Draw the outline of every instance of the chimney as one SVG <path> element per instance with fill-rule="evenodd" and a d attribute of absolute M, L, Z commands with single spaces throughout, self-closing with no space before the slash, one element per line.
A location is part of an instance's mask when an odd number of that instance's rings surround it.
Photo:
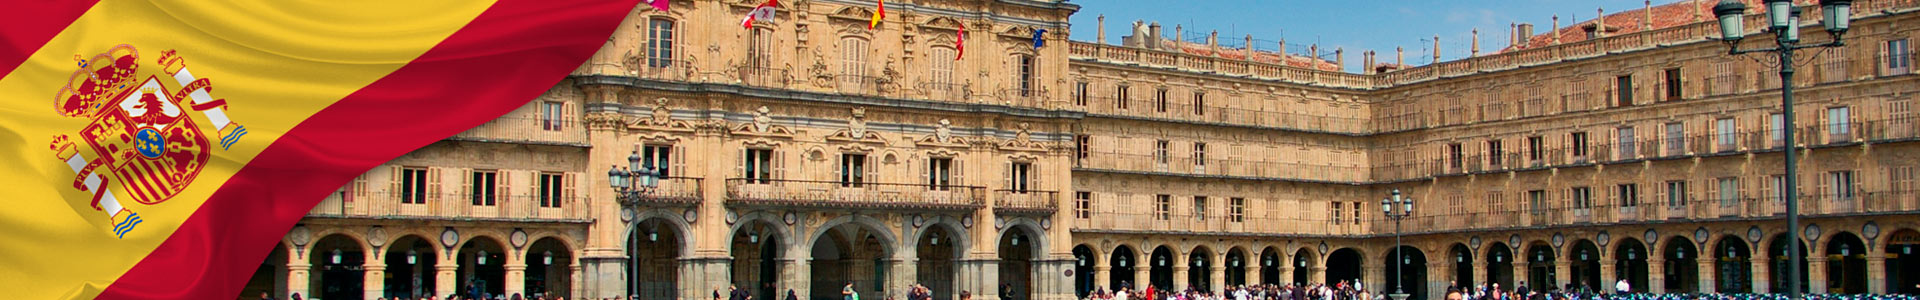
<path fill-rule="evenodd" d="M 1344 54 L 1343 48 L 1337 47 L 1335 51 L 1336 61 L 1335 60 L 1337 70 L 1344 70 Z"/>
<path fill-rule="evenodd" d="M 1404 57 L 1404 47 L 1396 47 L 1396 66 L 1405 66 Z"/>
<path fill-rule="evenodd" d="M 1517 24 L 1510 22 L 1509 31 L 1509 42 L 1508 47 L 1513 47 L 1520 44 L 1519 43 L 1520 40 L 1518 35 Z"/>
<path fill-rule="evenodd" d="M 1318 61 L 1318 48 L 1317 44 L 1311 44 L 1309 48 L 1309 54 L 1307 57 L 1312 61 Z"/>
<path fill-rule="evenodd" d="M 1470 57 L 1476 57 L 1480 51 L 1478 36 L 1478 31 L 1476 27 L 1472 31 L 1472 38 L 1470 52 Z"/>
<path fill-rule="evenodd" d="M 1207 39 L 1207 43 L 1211 52 L 1216 56 L 1217 56 L 1219 50 L 1218 43 L 1218 34 L 1217 30 L 1212 30 L 1210 34 Z"/>
<path fill-rule="evenodd" d="M 1553 27 L 1546 33 L 1551 35 L 1552 44 L 1556 45 L 1560 44 L 1561 40 L 1561 36 L 1558 31 L 1560 28 L 1560 21 L 1556 13 L 1552 18 L 1553 23 Z"/>
<path fill-rule="evenodd" d="M 1254 46 L 1252 42 L 1251 34 L 1245 35 L 1245 43 L 1243 44 L 1245 49 L 1245 60 L 1250 61 L 1254 60 L 1255 53 Z"/>
<path fill-rule="evenodd" d="M 1103 14 L 1102 14 L 1097 17 L 1098 22 L 1097 29 L 1097 43 L 1102 44 L 1106 44 L 1106 28 L 1104 25 L 1105 18 Z"/>
<path fill-rule="evenodd" d="M 1698 0 L 1689 0 L 1688 6 L 1689 5 L 1694 9 L 1691 9 L 1692 15 L 1690 22 L 1700 22 L 1704 8 L 1698 4 Z"/>
<path fill-rule="evenodd" d="M 1281 54 L 1281 58 L 1283 65 L 1287 56 L 1286 51 L 1286 41 L 1283 36 L 1278 42 L 1279 51 L 1277 51 Z"/>
<path fill-rule="evenodd" d="M 1436 63 L 1440 62 L 1441 54 L 1440 41 L 1440 37 L 1436 34 L 1433 38 L 1433 51 L 1432 55 L 1433 59 L 1430 63 Z"/>
<path fill-rule="evenodd" d="M 1149 25 L 1147 48 L 1154 49 L 1162 49 L 1161 45 L 1164 41 L 1161 37 L 1161 27 L 1156 20 Z"/>
<path fill-rule="evenodd" d="M 1176 37 L 1174 38 L 1175 44 L 1173 45 L 1180 45 L 1185 42 L 1184 39 L 1184 29 L 1182 24 L 1176 24 Z"/>
<path fill-rule="evenodd" d="M 1363 65 L 1363 74 L 1373 74 L 1375 66 L 1375 52 L 1371 50 L 1364 52 Z"/>
<path fill-rule="evenodd" d="M 1521 23 L 1517 25 L 1517 44 L 1522 45 L 1528 44 L 1533 33 L 1534 26 L 1529 23 Z"/>

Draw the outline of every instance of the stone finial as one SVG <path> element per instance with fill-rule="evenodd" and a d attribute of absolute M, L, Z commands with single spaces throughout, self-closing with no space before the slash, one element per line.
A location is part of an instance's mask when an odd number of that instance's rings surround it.
<path fill-rule="evenodd" d="M 1278 42 L 1279 52 L 1281 53 L 1281 57 L 1284 63 L 1286 56 L 1286 41 L 1283 36 Z"/>
<path fill-rule="evenodd" d="M 1404 47 L 1396 47 L 1396 66 L 1405 66 L 1404 57 Z"/>
<path fill-rule="evenodd" d="M 1652 22 L 1651 4 L 1650 0 L 1643 0 L 1643 11 L 1642 26 L 1642 30 L 1652 30 L 1653 27 Z"/>
<path fill-rule="evenodd" d="M 1102 44 L 1106 44 L 1106 35 L 1105 18 L 1103 13 L 1097 17 L 1097 43 Z"/>
<path fill-rule="evenodd" d="M 1607 15 L 1604 12 L 1604 8 L 1597 8 L 1597 16 L 1595 21 L 1596 23 L 1594 35 L 1597 38 L 1606 36 L 1606 30 L 1607 26 L 1605 20 Z"/>
<path fill-rule="evenodd" d="M 1513 47 L 1519 45 L 1519 37 L 1518 24 L 1509 22 L 1510 32 L 1509 47 Z"/>
<path fill-rule="evenodd" d="M 1336 65 L 1339 69 L 1344 70 L 1344 52 L 1342 47 L 1336 47 L 1335 53 L 1336 59 L 1335 61 Z"/>
<path fill-rule="evenodd" d="M 1547 33 L 1547 34 L 1551 35 L 1552 40 L 1552 44 L 1560 44 L 1561 40 L 1561 35 L 1558 30 L 1560 29 L 1560 21 L 1556 13 L 1552 18 L 1553 25 Z"/>
<path fill-rule="evenodd" d="M 1245 49 L 1245 60 L 1251 61 L 1254 60 L 1256 54 L 1255 51 L 1251 34 L 1247 34 L 1245 37 L 1244 47 Z"/>
<path fill-rule="evenodd" d="M 1376 63 L 1375 65 L 1375 51 L 1370 50 L 1363 52 L 1363 74 L 1373 74 Z"/>
<path fill-rule="evenodd" d="M 1176 24 L 1175 33 L 1176 36 L 1174 41 L 1184 43 L 1184 29 L 1182 24 Z"/>
<path fill-rule="evenodd" d="M 1217 30 L 1212 30 L 1207 39 L 1208 46 L 1213 50 L 1216 51 L 1218 50 L 1218 34 Z"/>
<path fill-rule="evenodd" d="M 1478 29 L 1474 28 L 1471 32 L 1471 36 L 1472 38 L 1470 52 L 1470 57 L 1477 56 L 1480 51 L 1480 48 L 1478 36 Z"/>
<path fill-rule="evenodd" d="M 1436 63 L 1440 62 L 1441 56 L 1440 38 L 1437 34 L 1433 36 L 1432 63 Z"/>
<path fill-rule="evenodd" d="M 1691 15 L 1690 22 L 1700 22 L 1703 15 L 1704 7 L 1698 4 L 1698 0 L 1689 0 L 1688 6 L 1689 4 L 1691 7 Z"/>
<path fill-rule="evenodd" d="M 1317 61 L 1318 49 L 1317 43 L 1315 44 L 1310 44 L 1309 49 L 1309 53 L 1308 57 L 1312 59 L 1316 59 Z"/>

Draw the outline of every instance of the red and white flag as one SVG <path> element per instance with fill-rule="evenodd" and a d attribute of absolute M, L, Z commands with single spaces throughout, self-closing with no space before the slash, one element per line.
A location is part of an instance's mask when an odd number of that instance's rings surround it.
<path fill-rule="evenodd" d="M 742 21 L 742 27 L 750 29 L 754 20 L 765 19 L 772 20 L 775 15 L 775 8 L 777 5 L 777 0 L 768 0 L 768 1 L 753 8 Z"/>
<path fill-rule="evenodd" d="M 669 2 L 673 0 L 644 0 L 648 3 L 653 7 L 658 10 L 665 12 L 669 10 Z"/>
<path fill-rule="evenodd" d="M 957 31 L 957 37 L 955 41 L 956 53 L 955 60 L 960 60 L 964 55 L 964 41 L 966 37 L 966 31 L 963 23 L 956 25 L 960 25 Z"/>

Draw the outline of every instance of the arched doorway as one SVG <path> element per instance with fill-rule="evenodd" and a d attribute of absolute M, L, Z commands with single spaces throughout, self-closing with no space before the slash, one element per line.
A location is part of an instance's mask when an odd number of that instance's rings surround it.
<path fill-rule="evenodd" d="M 1293 271 L 1292 282 L 1295 286 L 1304 287 L 1307 283 L 1311 281 L 1311 268 L 1318 265 L 1320 258 L 1305 248 L 1297 250 L 1293 257 L 1293 262 L 1294 266 Z"/>
<path fill-rule="evenodd" d="M 326 299 L 364 299 L 364 274 L 363 265 L 365 260 L 364 249 L 361 242 L 342 234 L 334 234 L 322 238 L 312 246 L 313 251 L 308 256 L 313 269 L 313 274 L 308 297 Z"/>
<path fill-rule="evenodd" d="M 1575 285 L 1572 291 L 1594 292 L 1607 291 L 1602 284 L 1602 279 L 1600 275 L 1600 258 L 1601 254 L 1597 246 L 1590 240 L 1581 239 L 1575 242 L 1574 246 L 1570 251 L 1570 263 L 1569 267 L 1571 283 Z M 1551 289 L 1551 285 L 1546 288 Z"/>
<path fill-rule="evenodd" d="M 457 258 L 456 285 L 461 293 L 479 298 L 488 298 L 492 295 L 502 295 L 505 291 L 505 248 L 500 242 L 490 237 L 480 236 L 465 242 L 459 249 Z"/>
<path fill-rule="evenodd" d="M 1412 246 L 1402 246 L 1391 250 L 1382 258 L 1389 263 L 1381 265 L 1387 282 L 1384 286 L 1373 289 L 1376 293 L 1391 294 L 1398 292 L 1403 292 L 1409 295 L 1409 299 L 1427 299 L 1427 262 L 1424 252 Z"/>
<path fill-rule="evenodd" d="M 1134 251 L 1130 246 L 1122 245 L 1116 248 L 1109 258 L 1110 270 L 1108 286 L 1110 289 L 1117 290 L 1129 288 L 1136 282 L 1135 275 L 1135 269 L 1138 259 Z"/>
<path fill-rule="evenodd" d="M 1210 249 L 1204 246 L 1197 246 L 1189 253 L 1188 262 L 1189 269 L 1187 281 L 1188 287 L 1194 290 L 1205 292 L 1214 291 L 1210 285 L 1212 272 L 1209 271 L 1214 262 L 1210 261 L 1213 254 Z"/>
<path fill-rule="evenodd" d="M 1032 299 L 1031 293 L 1033 273 L 1032 262 L 1035 253 L 1039 252 L 1034 238 L 1037 234 L 1029 232 L 1025 226 L 1015 226 L 1002 235 L 998 252 L 1000 257 L 1000 295 L 1011 295 L 1013 299 L 1008 300 L 1027 299 Z"/>
<path fill-rule="evenodd" d="M 1287 263 L 1281 258 L 1277 249 L 1273 247 L 1268 247 L 1263 249 L 1259 260 L 1262 267 L 1260 270 L 1260 284 L 1279 286 L 1282 280 L 1280 277 L 1279 264 Z"/>
<path fill-rule="evenodd" d="M 1892 233 L 1884 249 L 1887 260 L 1884 269 L 1889 293 L 1913 295 L 1920 295 L 1920 253 L 1920 238 L 1920 231 L 1908 229 L 1901 229 Z"/>
<path fill-rule="evenodd" d="M 1827 262 L 1826 268 L 1828 293 L 1843 294 L 1861 294 L 1867 292 L 1866 246 L 1857 236 L 1847 232 L 1839 232 L 1832 237 L 1824 247 Z"/>
<path fill-rule="evenodd" d="M 1075 282 L 1075 294 L 1078 299 L 1084 299 L 1088 297 L 1098 284 L 1095 280 L 1093 272 L 1093 264 L 1096 259 L 1096 255 L 1089 246 L 1083 244 L 1077 245 L 1071 250 L 1074 257 L 1074 274 L 1071 279 Z"/>
<path fill-rule="evenodd" d="M 1486 268 L 1487 277 L 1490 285 L 1496 284 L 1504 290 L 1511 290 L 1515 287 L 1514 282 L 1514 272 L 1513 261 L 1515 258 L 1512 248 L 1506 244 L 1501 242 L 1495 242 L 1489 246 L 1487 253 L 1488 261 Z"/>
<path fill-rule="evenodd" d="M 1720 293 L 1751 293 L 1751 274 L 1750 253 L 1746 243 L 1741 238 L 1733 236 L 1727 236 L 1720 239 L 1715 248 L 1716 262 L 1715 281 L 1717 286 L 1716 291 Z"/>
<path fill-rule="evenodd" d="M 288 261 L 287 246 L 283 243 L 276 242 L 275 247 L 264 259 L 239 294 L 239 299 L 251 299 L 259 297 L 263 293 L 276 297 L 283 297 L 289 295 L 285 285 L 287 272 L 286 265 Z"/>
<path fill-rule="evenodd" d="M 1149 280 L 1150 286 L 1157 290 L 1170 290 L 1173 286 L 1173 280 L 1172 264 L 1173 254 L 1169 248 L 1163 245 L 1155 248 L 1151 255 L 1150 279 Z"/>
<path fill-rule="evenodd" d="M 1346 281 L 1351 285 L 1354 282 L 1360 282 L 1363 278 L 1364 273 L 1362 268 L 1363 258 L 1358 251 L 1351 248 L 1343 248 L 1332 251 L 1327 257 L 1327 266 L 1325 279 L 1324 283 L 1331 285 Z"/>
<path fill-rule="evenodd" d="M 1650 287 L 1648 283 L 1649 266 L 1647 264 L 1647 256 L 1651 255 L 1646 251 L 1645 245 L 1636 239 L 1627 238 L 1617 242 L 1613 251 L 1615 274 L 1617 278 L 1613 278 L 1613 281 L 1626 280 L 1630 288 L 1629 292 L 1636 293 L 1646 293 Z M 1611 285 L 1601 285 L 1605 292 L 1615 292 Z"/>
<path fill-rule="evenodd" d="M 1474 268 L 1473 270 L 1474 258 L 1471 251 L 1466 245 L 1457 243 L 1450 247 L 1448 256 L 1453 267 L 1452 282 L 1452 286 L 1465 288 L 1474 286 Z"/>
<path fill-rule="evenodd" d="M 810 275 L 813 281 L 810 285 L 810 299 L 823 300 L 842 299 L 841 291 L 848 284 L 852 284 L 855 291 L 868 297 L 882 297 L 887 270 L 886 259 L 891 256 L 889 245 L 894 244 L 877 225 L 865 225 L 861 223 L 846 223 L 827 228 L 814 240 L 810 251 L 811 257 Z"/>
<path fill-rule="evenodd" d="M 1771 260 L 1767 267 L 1770 275 L 1770 293 L 1786 293 L 1788 289 L 1788 279 L 1786 275 L 1790 267 L 1787 263 L 1791 262 L 1799 264 L 1799 282 L 1803 293 L 1809 289 L 1810 278 L 1809 277 L 1810 271 L 1807 267 L 1807 257 L 1811 255 L 1804 242 L 1796 241 L 1792 243 L 1797 246 L 1802 256 L 1797 260 L 1789 259 L 1786 252 L 1788 243 L 1784 234 L 1778 234 L 1768 242 L 1768 256 Z"/>
<path fill-rule="evenodd" d="M 927 232 L 923 233 L 916 245 L 916 278 L 918 282 L 926 286 L 930 293 L 938 298 L 953 298 L 958 296 L 954 288 L 954 278 L 957 273 L 955 266 L 955 260 L 960 257 L 965 247 L 961 245 L 958 238 L 963 236 L 958 235 L 945 224 L 935 224 L 928 227 Z"/>
<path fill-rule="evenodd" d="M 449 291 L 436 291 L 436 265 L 441 256 L 438 254 L 439 246 L 431 240 L 415 235 L 407 235 L 391 243 L 386 249 L 383 259 L 386 263 L 385 297 L 391 298 L 402 297 L 415 298 L 442 294 Z"/>
<path fill-rule="evenodd" d="M 1663 258 L 1663 281 L 1666 293 L 1692 293 L 1703 292 L 1698 286 L 1699 278 L 1697 258 L 1699 254 L 1693 242 L 1688 238 L 1676 236 L 1667 241 L 1662 252 Z"/>
<path fill-rule="evenodd" d="M 1245 251 L 1240 248 L 1231 248 L 1227 254 L 1225 260 L 1226 265 L 1224 278 L 1225 286 L 1221 287 L 1223 292 L 1225 287 L 1243 286 L 1247 284 L 1246 272 L 1247 262 Z"/>
<path fill-rule="evenodd" d="M 1556 270 L 1555 266 L 1557 258 L 1552 248 L 1543 242 L 1537 242 L 1527 247 L 1527 279 L 1508 290 L 1516 290 L 1521 286 L 1527 286 L 1532 291 L 1549 290 L 1549 288 L 1557 286 Z"/>
<path fill-rule="evenodd" d="M 670 299 L 678 297 L 677 278 L 683 237 L 675 225 L 662 219 L 652 218 L 638 223 L 629 234 L 627 246 L 629 261 L 627 278 L 631 278 L 627 286 L 628 295 L 636 295 L 648 299 Z"/>
<path fill-rule="evenodd" d="M 527 266 L 523 284 L 523 288 L 527 296 L 541 296 L 544 300 L 562 296 L 571 297 L 572 285 L 572 264 L 574 256 L 569 246 L 557 238 L 553 237 L 544 237 L 531 244 L 525 254 L 524 258 Z"/>
<path fill-rule="evenodd" d="M 786 237 L 767 221 L 755 219 L 739 225 L 730 239 L 731 274 L 733 287 L 747 291 L 756 299 L 778 299 L 777 288 L 781 265 L 780 261 L 782 245 L 786 245 Z"/>

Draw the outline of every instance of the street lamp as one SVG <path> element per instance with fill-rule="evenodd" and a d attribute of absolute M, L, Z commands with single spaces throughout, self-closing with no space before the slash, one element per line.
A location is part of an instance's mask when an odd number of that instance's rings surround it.
<path fill-rule="evenodd" d="M 1402 219 L 1412 215 L 1414 211 L 1414 199 L 1407 197 L 1403 197 L 1400 190 L 1394 189 L 1390 196 L 1381 200 L 1381 208 L 1385 217 L 1394 222 L 1395 247 L 1394 252 L 1397 260 L 1402 260 L 1403 264 L 1394 264 L 1396 277 L 1403 277 L 1395 282 L 1394 293 L 1389 295 L 1395 300 L 1405 300 L 1409 295 L 1405 293 L 1402 287 L 1404 284 L 1404 274 L 1401 266 L 1407 263 L 1402 250 L 1400 226 Z M 1396 205 L 1400 208 L 1396 211 Z"/>
<path fill-rule="evenodd" d="M 650 160 L 643 165 L 642 158 L 636 149 L 628 158 L 629 165 L 624 168 L 616 165 L 611 167 L 608 173 L 610 187 L 616 192 L 616 200 L 621 206 L 622 214 L 627 220 L 628 232 L 633 232 L 637 230 L 640 219 L 637 215 L 643 198 L 654 191 L 658 184 L 659 173 Z M 629 255 L 629 265 L 632 270 L 633 274 L 640 274 L 638 255 Z M 629 280 L 629 288 L 633 291 L 639 291 L 638 280 Z M 650 242 L 657 241 L 657 233 L 649 231 L 648 236 Z"/>
<path fill-rule="evenodd" d="M 1722 41 L 1728 45 L 1728 55 L 1755 53 L 1773 53 L 1779 58 L 1779 73 L 1781 85 L 1782 135 L 1785 139 L 1783 157 L 1785 173 L 1783 187 L 1786 208 L 1787 228 L 1800 228 L 1796 191 L 1795 150 L 1792 121 L 1793 117 L 1793 53 L 1797 49 L 1839 47 L 1844 46 L 1843 37 L 1849 26 L 1851 0 L 1820 0 L 1823 27 L 1831 37 L 1830 43 L 1799 45 L 1799 8 L 1794 7 L 1792 0 L 1766 0 L 1768 25 L 1767 31 L 1775 33 L 1775 47 L 1755 49 L 1739 49 L 1738 45 L 1745 35 L 1744 19 L 1745 5 L 1738 0 L 1722 0 L 1713 10 L 1721 28 Z M 1800 299 L 1800 265 L 1789 264 L 1786 276 L 1788 285 L 1787 298 Z M 1801 259 L 1804 254 L 1796 247 L 1786 247 L 1787 256 L 1793 260 Z M 1786 240 L 1799 241 L 1797 230 L 1786 230 Z"/>

